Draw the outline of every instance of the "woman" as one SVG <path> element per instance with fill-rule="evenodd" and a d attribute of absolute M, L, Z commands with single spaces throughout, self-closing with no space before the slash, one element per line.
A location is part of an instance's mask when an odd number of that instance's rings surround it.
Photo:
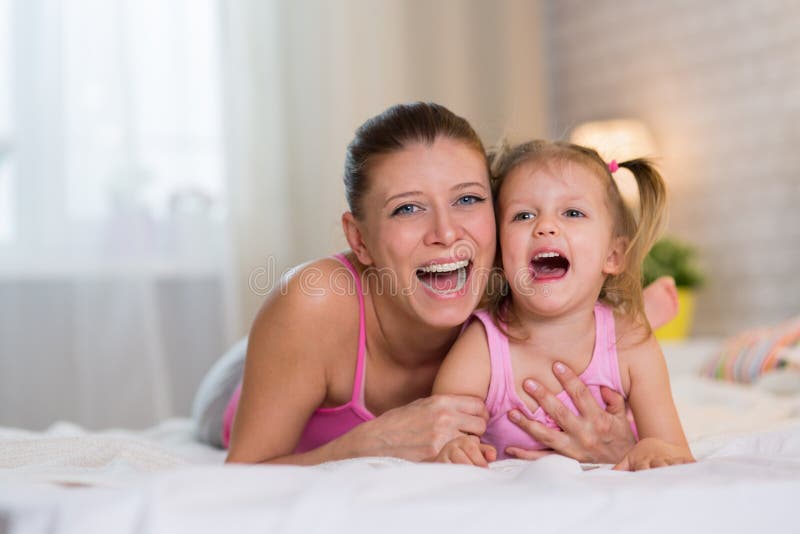
<path fill-rule="evenodd" d="M 463 433 L 482 435 L 488 416 L 482 399 L 450 395 L 429 396 L 439 366 L 483 294 L 495 252 L 495 226 L 485 151 L 479 138 L 467 122 L 437 104 L 416 103 L 395 106 L 362 124 L 348 148 L 344 178 L 349 209 L 341 219 L 351 253 L 309 263 L 297 271 L 283 291 L 273 293 L 261 308 L 250 333 L 240 400 L 237 392 L 228 403 L 240 375 L 242 345 L 219 364 L 203 384 L 194 405 L 202 441 L 218 442 L 235 415 L 227 461 L 305 464 L 362 456 L 392 456 L 418 461 L 433 458 L 444 444 Z M 565 432 L 555 432 L 523 419 L 521 428 L 557 451 L 583 461 L 618 462 L 634 442 L 621 397 L 610 394 L 608 411 L 586 404 L 581 416 L 558 421 Z M 542 388 L 533 393 L 538 404 L 557 417 L 555 396 Z M 581 392 L 579 379 L 571 371 L 557 377 L 568 392 Z"/>

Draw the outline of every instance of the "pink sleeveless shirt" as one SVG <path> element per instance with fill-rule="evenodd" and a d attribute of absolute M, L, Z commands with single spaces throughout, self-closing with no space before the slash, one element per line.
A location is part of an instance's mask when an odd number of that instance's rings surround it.
<path fill-rule="evenodd" d="M 329 408 L 319 408 L 313 413 L 306 426 L 293 453 L 300 453 L 312 450 L 346 433 L 358 425 L 376 417 L 366 409 L 364 402 L 364 380 L 366 349 L 365 308 L 362 287 L 360 278 L 355 268 L 343 254 L 334 255 L 352 274 L 354 278 L 359 300 L 359 329 L 358 350 L 353 389 L 350 401 L 343 405 Z M 238 405 L 241 393 L 241 383 L 234 392 L 223 417 L 223 445 L 228 448 L 233 421 Z"/>
<path fill-rule="evenodd" d="M 540 407 L 533 413 L 520 399 L 516 392 L 510 357 L 508 338 L 495 324 L 486 310 L 478 310 L 474 314 L 484 325 L 490 353 L 491 375 L 486 401 L 486 406 L 490 415 L 486 431 L 480 440 L 497 448 L 498 459 L 508 458 L 504 450 L 510 445 L 530 450 L 547 448 L 508 419 L 508 411 L 517 408 L 529 418 L 537 421 L 551 428 L 559 428 L 553 419 Z M 606 408 L 600 392 L 600 386 L 605 386 L 624 395 L 620 374 L 616 348 L 615 325 L 612 310 L 603 304 L 597 303 L 594 308 L 595 322 L 595 343 L 592 358 L 586 370 L 579 376 L 601 407 Z M 574 413 L 578 414 L 577 409 L 567 393 L 563 389 L 556 397 Z M 636 435 L 635 425 L 629 414 L 633 431 Z"/>

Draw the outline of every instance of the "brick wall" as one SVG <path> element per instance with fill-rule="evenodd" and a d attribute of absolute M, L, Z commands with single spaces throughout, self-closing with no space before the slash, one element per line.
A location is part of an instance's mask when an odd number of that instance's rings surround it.
<path fill-rule="evenodd" d="M 773 322 L 800 313 L 800 3 L 796 0 L 705 0 L 701 3 L 685 0 L 646 1 L 642 0 L 552 0 L 544 2 L 544 18 L 550 76 L 550 135 L 560 137 L 582 120 L 638 116 L 652 128 L 672 196 L 670 232 L 697 245 L 710 278 L 700 294 L 695 334 L 725 334 L 746 326 Z"/>

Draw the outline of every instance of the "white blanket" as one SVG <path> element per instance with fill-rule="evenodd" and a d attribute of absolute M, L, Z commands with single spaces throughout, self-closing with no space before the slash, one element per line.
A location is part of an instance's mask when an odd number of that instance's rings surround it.
<path fill-rule="evenodd" d="M 714 383 L 682 371 L 679 357 L 670 361 L 675 397 L 698 463 L 637 473 L 613 472 L 606 466 L 583 466 L 567 458 L 551 456 L 535 462 L 511 460 L 493 464 L 490 469 L 411 463 L 389 458 L 371 458 L 329 463 L 310 468 L 287 466 L 222 466 L 224 453 L 191 442 L 189 420 L 171 420 L 145 432 L 87 433 L 71 424 L 56 424 L 43 434 L 0 428 L 0 532 L 22 533 L 55 532 L 93 533 L 172 532 L 407 532 L 572 532 L 580 529 L 593 532 L 800 532 L 793 505 L 800 493 L 800 394 L 778 396 L 758 388 Z"/>

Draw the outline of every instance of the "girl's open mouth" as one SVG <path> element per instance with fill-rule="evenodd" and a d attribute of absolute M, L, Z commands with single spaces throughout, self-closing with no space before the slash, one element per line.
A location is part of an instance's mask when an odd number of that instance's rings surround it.
<path fill-rule="evenodd" d="M 530 263 L 530 267 L 534 281 L 550 281 L 559 279 L 566 275 L 570 266 L 570 261 L 557 252 L 549 251 L 551 252 L 541 252 L 535 255 Z"/>
<path fill-rule="evenodd" d="M 422 284 L 434 293 L 438 295 L 447 295 L 457 293 L 463 289 L 466 283 L 471 267 L 471 262 L 468 260 L 461 260 L 448 263 L 431 264 L 417 269 L 416 275 Z"/>

